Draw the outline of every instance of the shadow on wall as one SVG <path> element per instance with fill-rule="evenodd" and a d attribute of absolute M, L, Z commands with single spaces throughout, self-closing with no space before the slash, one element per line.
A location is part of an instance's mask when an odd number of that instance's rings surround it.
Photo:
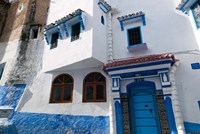
<path fill-rule="evenodd" d="M 8 11 L 10 7 L 10 4 L 7 3 L 2 0 L 0 2 L 0 65 L 3 61 L 2 60 L 4 56 L 7 46 L 8 39 L 3 40 L 5 41 L 1 40 L 5 37 L 3 37 L 4 33 L 3 31 L 5 30 L 6 20 L 8 15 Z M 12 28 L 13 22 L 12 20 L 10 23 L 10 27 Z M 6 34 L 9 35 L 9 33 Z M 14 16 L 13 18 L 15 18 Z"/>

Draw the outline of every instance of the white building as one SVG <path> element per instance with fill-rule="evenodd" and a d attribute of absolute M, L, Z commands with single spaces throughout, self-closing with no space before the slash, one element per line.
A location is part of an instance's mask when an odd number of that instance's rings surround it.
<path fill-rule="evenodd" d="M 25 54 L 26 59 L 21 62 L 15 57 L 21 54 L 23 39 L 1 43 L 0 48 L 6 51 L 0 57 L 0 78 L 0 83 L 3 85 L 10 80 L 15 82 L 20 80 L 27 84 L 26 88 L 15 110 L 16 112 L 12 119 L 13 123 L 12 130 L 21 133 L 69 133 L 80 134 L 84 133 L 101 134 L 109 133 L 116 134 L 169 134 L 200 133 L 200 95 L 199 91 L 200 67 L 200 5 L 199 1 L 193 0 L 175 0 L 165 1 L 153 0 L 149 1 L 111 0 L 88 0 L 87 2 L 82 0 L 71 0 L 67 1 L 63 0 L 50 0 L 46 26 L 44 30 L 44 40 L 40 41 L 38 31 L 43 28 L 34 24 L 30 29 L 30 38 L 28 42 Z"/>

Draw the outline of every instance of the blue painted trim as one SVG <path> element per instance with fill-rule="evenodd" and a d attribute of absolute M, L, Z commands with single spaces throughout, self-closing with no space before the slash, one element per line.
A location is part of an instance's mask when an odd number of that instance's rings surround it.
<path fill-rule="evenodd" d="M 115 105 L 115 110 L 116 120 L 117 134 L 123 134 L 123 128 L 122 115 L 122 110 L 121 105 L 118 100 L 117 102 L 116 100 Z"/>
<path fill-rule="evenodd" d="M 118 88 L 119 90 L 120 86 L 120 78 L 112 78 L 112 87 L 114 88 Z M 116 86 L 114 85 L 115 83 L 116 80 Z"/>
<path fill-rule="evenodd" d="M 193 70 L 195 70 L 200 69 L 200 63 L 192 63 L 191 66 Z"/>
<path fill-rule="evenodd" d="M 133 82 L 129 84 L 126 86 L 127 92 L 128 94 L 129 92 L 129 91 L 133 89 L 136 90 L 140 91 L 142 89 L 137 87 L 141 87 L 142 86 L 145 91 L 144 87 L 150 87 L 154 89 L 157 89 L 155 87 L 155 83 L 150 81 L 139 81 L 137 82 Z"/>
<path fill-rule="evenodd" d="M 83 22 L 82 16 L 80 14 L 79 19 L 82 30 L 85 30 L 85 26 Z M 81 33 L 81 30 L 80 31 Z"/>
<path fill-rule="evenodd" d="M 65 21 L 63 24 L 66 37 L 70 36 L 69 35 L 67 27 L 67 23 Z"/>
<path fill-rule="evenodd" d="M 169 79 L 168 72 L 164 72 L 166 73 L 161 73 L 161 76 L 162 82 L 169 82 Z M 167 81 L 164 81 L 164 74 L 167 78 Z"/>
<path fill-rule="evenodd" d="M 47 34 L 48 33 L 44 32 L 44 36 L 47 43 L 48 46 L 50 44 L 48 39 Z"/>
<path fill-rule="evenodd" d="M 167 113 L 168 119 L 170 130 L 170 134 L 178 134 L 175 122 L 175 119 L 172 106 L 172 102 L 170 97 L 166 97 L 165 100 L 165 105 Z"/>
<path fill-rule="evenodd" d="M 171 94 L 163 94 L 163 96 L 169 97 L 173 95 Z"/>
<path fill-rule="evenodd" d="M 60 25 L 67 22 L 68 21 L 69 21 L 77 17 L 78 15 L 79 17 L 82 13 L 83 12 L 80 13 L 73 17 L 69 19 L 59 23 L 56 23 L 54 26 L 44 30 L 46 31 L 46 32 L 58 26 L 59 25 Z"/>
<path fill-rule="evenodd" d="M 112 90 L 112 92 L 120 92 L 120 90 Z"/>
<path fill-rule="evenodd" d="M 180 10 L 185 10 L 183 9 L 184 7 L 190 0 L 187 0 L 180 8 Z"/>
<path fill-rule="evenodd" d="M 131 18 L 124 19 L 119 21 L 120 23 L 121 31 L 124 31 L 124 21 L 132 20 L 133 19 L 140 18 L 141 17 L 143 25 L 144 26 L 146 26 L 146 21 L 145 14 L 140 15 L 136 16 L 135 16 Z"/>
<path fill-rule="evenodd" d="M 127 47 L 127 49 L 131 49 L 136 48 L 142 46 L 146 46 L 146 43 L 140 43 L 142 44 L 138 44 L 132 45 Z"/>
<path fill-rule="evenodd" d="M 107 13 L 111 10 L 109 9 L 104 5 L 105 4 L 100 1 L 98 3 L 98 4 L 100 8 L 104 13 Z M 99 5 L 101 5 L 107 10 L 105 10 Z"/>
<path fill-rule="evenodd" d="M 168 59 L 166 60 L 158 61 L 147 63 L 140 63 L 136 65 L 129 65 L 117 67 L 108 68 L 107 67 L 106 72 L 109 72 L 119 70 L 123 70 L 133 68 L 138 68 L 142 67 L 151 66 L 165 64 L 169 64 L 173 63 L 173 60 L 171 59 L 172 60 Z"/>
<path fill-rule="evenodd" d="M 113 100 L 120 100 L 120 98 L 113 98 Z"/>
<path fill-rule="evenodd" d="M 112 74 L 111 77 L 121 76 L 119 77 L 123 78 L 136 77 L 137 77 L 138 74 L 140 74 L 140 76 L 146 76 L 157 75 L 159 71 L 168 71 L 168 68 L 162 68 L 164 69 L 159 69 L 149 70 L 134 72 L 122 73 Z"/>
<path fill-rule="evenodd" d="M 59 39 L 63 40 L 61 39 L 63 39 L 62 34 L 60 27 L 60 25 L 58 25 L 57 28 L 58 33 L 59 37 Z"/>
<path fill-rule="evenodd" d="M 171 87 L 171 85 L 162 85 L 163 88 Z"/>
<path fill-rule="evenodd" d="M 185 130 L 187 133 L 200 133 L 200 124 L 189 122 L 184 122 Z"/>

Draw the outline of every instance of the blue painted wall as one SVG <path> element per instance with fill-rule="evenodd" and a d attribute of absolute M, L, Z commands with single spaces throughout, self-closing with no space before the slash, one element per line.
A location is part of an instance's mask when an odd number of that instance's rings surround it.
<path fill-rule="evenodd" d="M 184 122 L 185 130 L 187 133 L 200 133 L 200 124 L 189 122 Z"/>
<path fill-rule="evenodd" d="M 4 133 L 7 134 L 11 134 L 9 133 L 16 134 L 69 134 L 109 134 L 109 128 L 110 130 L 109 121 L 109 117 L 107 116 L 76 116 L 70 115 L 52 114 L 32 113 L 28 113 L 16 112 L 12 119 L 10 121 L 12 125 L 11 125 L 6 128 L 4 128 Z"/>
<path fill-rule="evenodd" d="M 110 132 L 109 116 L 85 116 L 79 115 L 79 116 L 55 114 L 32 113 L 17 112 L 15 112 L 10 118 L 8 126 L 1 126 L 0 124 L 0 134 L 109 134 Z M 0 106 L 4 106 L 7 105 L 9 91 L 11 87 L 13 91 L 13 96 L 9 101 L 11 106 L 14 108 L 16 107 L 25 87 L 25 85 L 15 85 L 14 87 L 8 86 L 0 86 Z"/>
<path fill-rule="evenodd" d="M 9 86 L 0 86 L 0 106 L 10 105 L 11 106 L 14 108 L 16 108 L 17 105 L 21 96 L 23 93 L 26 86 L 25 84 L 17 84 L 19 85 Z M 9 96 L 9 92 L 11 93 Z M 11 96 L 10 98 L 8 97 Z"/>

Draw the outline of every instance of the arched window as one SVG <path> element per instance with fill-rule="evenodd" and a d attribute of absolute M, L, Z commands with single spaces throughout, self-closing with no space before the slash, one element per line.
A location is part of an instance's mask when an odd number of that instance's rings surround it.
<path fill-rule="evenodd" d="M 70 75 L 66 74 L 62 74 L 58 76 L 54 79 L 54 80 L 52 84 L 51 96 L 50 103 L 65 103 L 72 102 L 73 88 L 73 79 Z"/>
<path fill-rule="evenodd" d="M 106 100 L 106 78 L 100 73 L 98 73 L 94 72 L 96 73 L 91 73 L 86 76 L 83 83 L 83 102 L 105 102 Z"/>

